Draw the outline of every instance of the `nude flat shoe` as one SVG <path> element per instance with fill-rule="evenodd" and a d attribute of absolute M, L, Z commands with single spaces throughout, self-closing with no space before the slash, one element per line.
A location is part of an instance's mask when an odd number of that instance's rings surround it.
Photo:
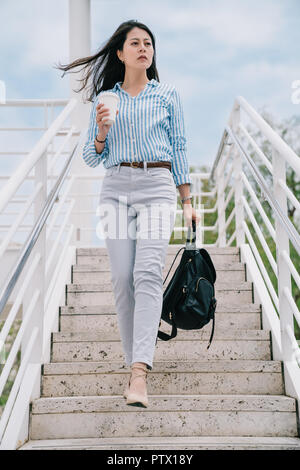
<path fill-rule="evenodd" d="M 130 384 L 130 383 L 130 377 L 127 385 L 123 393 L 123 396 L 126 400 L 129 392 Z"/>
<path fill-rule="evenodd" d="M 138 365 L 140 366 L 132 366 L 132 372 L 127 389 L 125 390 L 124 395 L 124 397 L 126 393 L 127 403 L 127 405 L 142 407 L 146 407 L 148 406 L 148 402 L 147 391 L 144 393 L 138 393 L 130 389 L 132 384 L 135 379 L 139 377 L 144 378 L 145 382 L 146 382 L 148 370 L 146 364 L 145 367 Z"/>

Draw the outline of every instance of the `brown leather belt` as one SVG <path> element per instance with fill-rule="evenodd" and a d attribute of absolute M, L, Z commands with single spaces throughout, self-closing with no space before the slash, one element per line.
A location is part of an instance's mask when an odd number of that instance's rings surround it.
<path fill-rule="evenodd" d="M 157 161 L 159 162 L 145 162 L 147 163 L 147 167 L 163 167 L 168 168 L 171 172 L 171 163 L 169 162 Z M 143 168 L 144 166 L 144 162 L 142 161 L 138 162 L 121 162 L 120 165 L 123 166 L 129 166 L 133 168 Z"/>

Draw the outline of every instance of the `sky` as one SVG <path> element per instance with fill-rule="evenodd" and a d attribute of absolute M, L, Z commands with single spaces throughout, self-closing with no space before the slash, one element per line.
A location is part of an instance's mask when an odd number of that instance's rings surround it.
<path fill-rule="evenodd" d="M 256 110 L 265 108 L 278 119 L 288 118 L 300 114 L 300 104 L 292 104 L 292 82 L 300 79 L 299 53 L 300 35 L 300 0 L 184 0 L 91 0 L 92 26 L 92 53 L 96 52 L 124 20 L 135 19 L 146 24 L 154 34 L 156 41 L 157 65 L 160 81 L 175 85 L 180 93 L 183 104 L 189 163 L 197 165 L 213 163 L 221 138 L 236 96 L 242 95 Z M 69 98 L 69 74 L 61 78 L 62 72 L 54 68 L 54 63 L 68 63 L 68 0 L 0 0 L 0 80 L 4 81 L 6 88 L 6 99 Z M 0 125 L 8 125 L 9 118 L 22 123 L 25 119 L 17 108 L 8 113 L 3 107 L 0 111 Z M 25 136 L 22 145 L 26 142 L 30 147 L 30 141 Z M 4 140 L 9 144 L 10 136 Z M 4 164 L 2 159 L 0 165 L 3 169 Z"/>

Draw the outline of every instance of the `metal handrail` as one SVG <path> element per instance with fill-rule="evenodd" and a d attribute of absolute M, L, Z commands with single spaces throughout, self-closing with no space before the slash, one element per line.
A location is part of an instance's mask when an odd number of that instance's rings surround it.
<path fill-rule="evenodd" d="M 13 100 L 15 99 L 9 99 L 4 103 L 0 103 L 0 107 L 18 106 L 31 106 L 29 107 L 38 106 L 52 105 L 59 106 L 64 106 L 68 103 L 68 99 L 19 99 Z"/>
<path fill-rule="evenodd" d="M 300 174 L 300 160 L 298 156 L 289 146 L 256 111 L 242 96 L 238 96 L 236 100 L 237 105 L 240 105 L 245 112 L 247 113 L 249 117 L 253 119 L 257 126 L 269 140 L 272 144 L 272 145 L 283 157 L 294 170 L 296 173 Z"/>
<path fill-rule="evenodd" d="M 0 315 L 1 315 L 21 273 L 28 258 L 31 253 L 34 246 L 48 217 L 57 198 L 59 192 L 63 184 L 80 143 L 81 143 L 84 133 L 82 133 L 80 139 L 76 144 L 73 149 L 70 156 L 48 197 L 42 211 L 29 236 L 22 250 L 16 263 L 16 266 L 8 277 L 0 295 Z"/>
<path fill-rule="evenodd" d="M 51 126 L 37 143 L 27 157 L 18 167 L 9 181 L 2 188 L 0 192 L 0 213 L 4 209 L 16 191 L 23 182 L 25 177 L 30 173 L 35 164 L 40 158 L 42 153 L 47 150 L 48 145 L 50 144 L 53 138 L 61 127 L 72 110 L 76 107 L 77 103 L 76 99 L 71 98 L 64 109 L 54 121 Z M 78 131 L 77 130 L 73 125 L 74 131 Z"/>
<path fill-rule="evenodd" d="M 228 134 L 226 128 L 225 128 L 224 132 L 223 132 L 221 140 L 217 153 L 216 157 L 214 161 L 212 169 L 210 173 L 210 180 L 214 180 L 215 176 L 215 174 L 214 176 L 215 170 L 218 164 L 223 151 L 224 145 L 226 144 L 226 140 L 228 136 Z"/>
<path fill-rule="evenodd" d="M 300 256 L 300 236 L 299 234 L 291 222 L 286 216 L 283 212 L 276 200 L 273 194 L 268 188 L 256 165 L 247 152 L 243 146 L 238 138 L 229 126 L 226 126 L 226 131 L 227 133 L 237 145 L 241 153 L 246 160 L 249 165 L 253 175 L 256 180 L 258 184 L 262 189 L 270 205 L 280 220 L 284 228 L 298 253 Z"/>
<path fill-rule="evenodd" d="M 290 254 L 289 241 L 300 256 L 300 234 L 288 216 L 286 203 L 288 198 L 296 209 L 300 209 L 299 202 L 286 183 L 285 163 L 300 176 L 300 158 L 292 149 L 243 97 L 236 97 L 228 122 L 224 127 L 221 141 L 212 168 L 210 178 L 215 181 L 217 190 L 217 224 L 219 233 L 216 246 L 231 246 L 234 238 L 241 251 L 241 260 L 247 264 L 247 275 L 254 282 L 255 293 L 262 306 L 263 325 L 271 330 L 274 341 L 272 348 L 274 356 L 284 361 L 286 374 L 284 378 L 287 394 L 300 399 L 300 354 L 294 330 L 294 319 L 299 325 L 300 317 L 298 307 L 293 297 L 292 276 L 298 287 L 300 287 L 300 279 Z M 269 142 L 273 151 L 271 163 L 241 122 L 241 110 L 245 113 Z M 248 190 L 276 245 L 276 262 L 256 218 L 243 193 L 244 187 Z M 227 228 L 232 218 L 225 213 L 225 204 L 232 196 L 232 188 L 227 194 L 226 189 L 230 188 L 229 182 L 232 168 L 234 169 L 234 207 L 236 212 L 235 229 L 227 241 Z M 243 171 L 244 162 L 250 171 L 255 183 L 268 203 L 276 222 L 274 229 L 253 191 L 251 181 Z M 273 280 L 269 273 L 246 221 L 245 210 L 276 278 L 277 282 L 277 292 L 273 285 Z M 247 146 L 247 140 L 254 149 L 254 154 L 259 156 L 266 167 L 273 177 L 273 187 L 270 187 Z M 225 145 L 230 145 L 235 154 L 232 162 L 229 162 L 231 152 L 226 151 Z M 225 168 L 231 165 L 225 175 Z M 279 192 L 279 202 L 277 196 L 277 187 Z M 248 243 L 244 240 L 247 236 Z"/>

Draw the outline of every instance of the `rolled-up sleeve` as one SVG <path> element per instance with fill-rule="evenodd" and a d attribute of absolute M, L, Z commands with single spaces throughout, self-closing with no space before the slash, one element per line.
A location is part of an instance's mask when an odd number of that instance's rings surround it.
<path fill-rule="evenodd" d="M 106 138 L 105 145 L 103 151 L 99 154 L 97 153 L 94 141 L 96 136 L 98 132 L 98 127 L 96 121 L 96 108 L 98 100 L 96 98 L 93 103 L 91 109 L 89 125 L 87 133 L 87 139 L 83 147 L 82 157 L 86 164 L 91 167 L 95 167 L 98 165 L 108 157 L 109 149 L 107 140 Z"/>
<path fill-rule="evenodd" d="M 189 173 L 189 167 L 186 154 L 187 150 L 187 143 L 185 134 L 185 130 L 183 108 L 180 96 L 176 88 L 174 88 L 171 95 L 169 103 L 170 129 L 170 141 L 173 151 L 172 171 L 175 184 L 178 186 L 182 184 L 191 184 L 191 179 Z"/>

